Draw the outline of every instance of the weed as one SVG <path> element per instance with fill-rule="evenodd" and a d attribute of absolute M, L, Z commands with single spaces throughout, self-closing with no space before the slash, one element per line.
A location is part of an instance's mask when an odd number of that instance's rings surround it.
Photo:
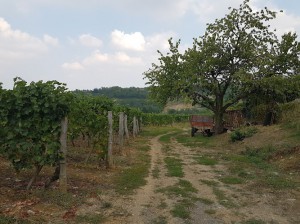
<path fill-rule="evenodd" d="M 167 193 L 165 194 L 181 197 L 186 198 L 190 198 L 192 197 L 191 193 L 196 193 L 197 191 L 197 189 L 193 187 L 191 183 L 185 180 L 181 180 L 181 178 L 178 183 L 172 186 L 170 186 L 163 188 L 159 189 L 158 192 Z"/>
<path fill-rule="evenodd" d="M 178 177 L 183 177 L 184 175 L 182 165 L 182 160 L 178 159 L 179 158 L 169 157 L 165 157 L 164 161 L 165 161 L 169 176 Z"/>

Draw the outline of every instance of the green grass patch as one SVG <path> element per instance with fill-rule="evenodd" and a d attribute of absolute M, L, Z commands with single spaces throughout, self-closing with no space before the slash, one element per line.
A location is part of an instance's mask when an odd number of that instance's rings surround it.
<path fill-rule="evenodd" d="M 213 187 L 213 192 L 216 196 L 218 200 L 219 204 L 223 205 L 224 207 L 231 208 L 237 207 L 232 200 L 225 195 L 225 192 L 216 187 Z"/>
<path fill-rule="evenodd" d="M 208 165 L 212 166 L 217 164 L 218 162 L 215 158 L 207 156 L 196 156 L 198 157 L 193 157 L 194 160 L 199 164 L 204 165 Z"/>
<path fill-rule="evenodd" d="M 193 205 L 193 204 L 188 203 L 184 202 L 183 202 L 176 204 L 172 210 L 171 211 L 171 212 L 174 217 L 178 217 L 184 219 L 188 219 L 190 218 L 190 214 L 189 207 Z"/>
<path fill-rule="evenodd" d="M 82 215 L 76 216 L 76 223 L 86 223 L 93 224 L 104 223 L 105 221 L 105 219 L 103 215 L 101 214 L 85 214 L 87 215 Z"/>
<path fill-rule="evenodd" d="M 166 165 L 166 167 L 168 171 L 168 175 L 170 176 L 177 177 L 183 177 L 184 175 L 183 169 L 182 166 L 182 160 L 178 159 L 179 158 L 169 157 L 165 157 L 164 161 Z"/>
<path fill-rule="evenodd" d="M 0 223 L 3 224 L 30 224 L 30 221 L 22 219 L 17 219 L 13 217 L 5 216 L 0 214 Z"/>
<path fill-rule="evenodd" d="M 214 146 L 214 136 L 210 137 L 206 137 L 201 135 L 193 137 L 190 136 L 190 133 L 182 133 L 184 134 L 179 134 L 175 137 L 177 141 L 185 146 L 190 147 L 196 147 L 203 146 L 208 148 Z"/>
<path fill-rule="evenodd" d="M 142 150 L 139 144 L 136 145 L 137 150 L 137 154 L 135 160 L 134 158 L 135 163 L 132 164 L 129 168 L 125 169 L 117 175 L 115 179 L 116 191 L 117 192 L 121 194 L 132 194 L 134 190 L 146 184 L 146 182 L 145 178 L 148 176 L 150 167 L 150 157 L 147 153 L 146 151 Z"/>
<path fill-rule="evenodd" d="M 242 184 L 244 182 L 243 179 L 242 179 L 238 177 L 230 176 L 225 176 L 227 177 L 220 178 L 220 181 L 226 184 Z"/>
<path fill-rule="evenodd" d="M 160 171 L 157 165 L 156 165 L 152 171 L 152 177 L 156 179 L 159 178 L 160 172 Z"/>
<path fill-rule="evenodd" d="M 160 141 L 164 143 L 167 144 L 171 143 L 171 138 L 179 134 L 180 133 L 182 133 L 182 131 L 174 131 L 176 132 L 172 132 L 168 134 L 163 135 L 159 138 L 159 142 Z"/>
<path fill-rule="evenodd" d="M 190 182 L 185 180 L 179 179 L 179 182 L 176 184 L 172 186 L 170 186 L 163 188 L 158 189 L 158 192 L 165 193 L 168 195 L 176 196 L 181 197 L 188 198 L 192 198 L 192 193 L 196 193 L 197 191 L 197 189 L 193 187 L 191 183 Z"/>

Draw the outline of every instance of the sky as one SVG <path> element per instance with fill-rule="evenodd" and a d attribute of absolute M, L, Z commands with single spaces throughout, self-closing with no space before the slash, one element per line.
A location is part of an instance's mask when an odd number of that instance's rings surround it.
<path fill-rule="evenodd" d="M 152 63 L 156 63 L 159 56 L 157 49 L 165 53 L 168 48 L 168 39 L 172 37 L 176 40 L 181 39 L 181 49 L 186 49 L 192 45 L 193 39 L 204 34 L 207 23 L 211 23 L 217 18 L 222 18 L 229 12 L 228 7 L 238 7 L 242 0 L 0 0 L 0 78 L 3 88 L 9 89 L 13 87 L 13 79 L 18 76 L 28 82 L 43 80 L 43 81 L 56 80 L 66 84 L 70 90 L 81 89 L 90 89 L 115 86 L 126 87 L 146 87 L 146 81 L 143 74 L 151 67 Z M 283 10 L 272 23 L 280 37 L 285 32 L 292 31 L 300 34 L 300 0 L 251 0 L 250 3 L 253 9 L 260 9 L 266 6 L 273 10 Z"/>

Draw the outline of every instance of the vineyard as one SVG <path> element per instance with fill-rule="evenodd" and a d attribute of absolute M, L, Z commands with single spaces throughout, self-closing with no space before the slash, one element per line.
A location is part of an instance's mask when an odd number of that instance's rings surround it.
<path fill-rule="evenodd" d="M 7 90 L 1 89 L 0 99 L 1 99 L 0 111 L 1 117 L 0 124 L 1 128 L 0 137 L 0 152 L 2 157 L 10 161 L 16 172 L 21 172 L 24 170 L 34 170 L 31 179 L 29 180 L 26 188 L 29 190 L 34 183 L 44 166 L 56 167 L 52 177 L 48 179 L 44 185 L 47 189 L 53 181 L 60 179 L 60 184 L 63 185 L 61 178 L 66 175 L 66 168 L 65 159 L 68 157 L 64 146 L 69 145 L 73 147 L 89 149 L 84 162 L 88 163 L 91 155 L 97 155 L 100 164 L 104 162 L 107 168 L 114 167 L 114 162 L 113 155 L 121 152 L 125 141 L 129 141 L 130 138 L 135 138 L 143 127 L 149 125 L 168 125 L 189 120 L 187 116 L 179 115 L 147 114 L 143 113 L 138 109 L 117 105 L 113 100 L 106 97 L 89 95 L 80 93 L 73 93 L 68 91 L 65 85 L 55 81 L 41 82 L 33 82 L 29 84 L 20 78 L 16 78 L 13 90 Z M 63 191 L 66 191 L 66 183 L 64 183 Z"/>

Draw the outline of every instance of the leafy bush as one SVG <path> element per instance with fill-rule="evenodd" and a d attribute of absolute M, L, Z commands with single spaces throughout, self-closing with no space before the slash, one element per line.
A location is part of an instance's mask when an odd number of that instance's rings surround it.
<path fill-rule="evenodd" d="M 231 133 L 230 137 L 232 142 L 239 141 L 241 141 L 245 138 L 253 136 L 258 131 L 257 128 L 253 127 L 246 127 L 248 128 L 243 128 L 237 129 Z"/>

